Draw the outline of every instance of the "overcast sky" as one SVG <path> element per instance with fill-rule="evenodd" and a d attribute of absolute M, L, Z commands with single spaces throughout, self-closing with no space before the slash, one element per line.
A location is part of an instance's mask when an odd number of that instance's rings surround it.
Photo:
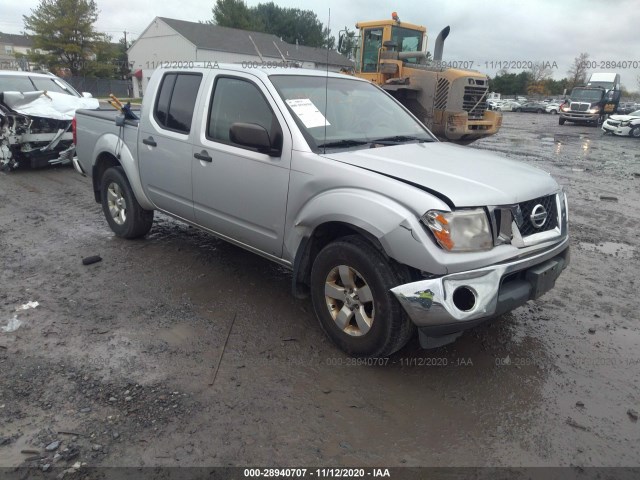
<path fill-rule="evenodd" d="M 576 56 L 585 51 L 595 62 L 632 61 L 625 67 L 594 69 L 598 71 L 615 71 L 621 74 L 623 85 L 630 90 L 640 90 L 636 79 L 640 74 L 640 2 L 636 0 L 607 1 L 603 0 L 531 0 L 527 1 L 505 0 L 398 0 L 391 2 L 372 0 L 325 0 L 321 2 L 305 0 L 274 0 L 278 5 L 313 10 L 325 25 L 331 8 L 331 28 L 334 35 L 346 26 L 353 29 L 356 22 L 389 18 L 393 9 L 397 12 L 401 20 L 426 26 L 429 34 L 429 47 L 431 51 L 437 33 L 447 25 L 451 25 L 451 33 L 445 44 L 443 60 L 474 61 L 473 68 L 494 76 L 498 62 L 539 61 L 555 63 L 554 78 L 563 78 Z M 117 41 L 125 29 L 136 37 L 145 29 L 156 15 L 192 21 L 211 20 L 214 1 L 192 0 L 165 1 L 147 0 L 97 0 L 100 11 L 97 29 L 110 34 Z M 3 1 L 0 10 L 0 31 L 8 33 L 21 33 L 23 29 L 22 15 L 28 14 L 39 4 L 39 0 Z M 256 5 L 260 0 L 248 0 L 247 5 Z"/>

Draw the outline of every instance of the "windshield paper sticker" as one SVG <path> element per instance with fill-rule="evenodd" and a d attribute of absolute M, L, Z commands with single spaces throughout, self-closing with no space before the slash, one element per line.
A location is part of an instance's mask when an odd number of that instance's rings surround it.
<path fill-rule="evenodd" d="M 326 125 L 329 126 L 330 124 L 323 115 L 317 108 L 310 99 L 290 99 L 285 101 L 300 119 L 306 128 L 322 127 Z"/>

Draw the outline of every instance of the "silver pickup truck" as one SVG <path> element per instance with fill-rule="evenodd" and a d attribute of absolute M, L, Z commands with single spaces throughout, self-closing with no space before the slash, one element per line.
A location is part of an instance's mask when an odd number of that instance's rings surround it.
<path fill-rule="evenodd" d="M 436 347 L 454 341 L 464 330 L 515 308 L 553 288 L 557 277 L 569 263 L 567 198 L 562 189 L 547 172 L 491 154 L 440 142 L 395 99 L 369 82 L 344 75 L 298 69 L 266 70 L 216 64 L 213 68 L 157 69 L 150 80 L 138 120 L 126 120 L 110 112 L 78 110 L 74 124 L 77 147 L 76 170 L 92 177 L 95 200 L 101 203 L 108 223 L 115 234 L 129 239 L 143 236 L 151 229 L 155 209 L 292 269 L 293 295 L 311 298 L 317 318 L 327 335 L 347 354 L 359 356 L 386 356 L 402 348 L 418 329 L 422 347 Z"/>

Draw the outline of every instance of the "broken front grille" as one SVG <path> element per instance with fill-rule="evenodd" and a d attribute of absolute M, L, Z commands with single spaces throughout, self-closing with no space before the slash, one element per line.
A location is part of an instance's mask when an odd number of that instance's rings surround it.
<path fill-rule="evenodd" d="M 464 91 L 463 104 L 463 108 L 468 114 L 468 118 L 472 120 L 479 120 L 483 118 L 486 108 L 486 103 L 485 99 L 487 87 L 473 86 L 465 86 Z"/>
<path fill-rule="evenodd" d="M 558 226 L 558 217 L 555 194 L 550 196 L 542 197 L 525 202 L 519 204 L 522 214 L 522 222 L 518 225 L 521 235 L 524 237 L 534 234 L 554 229 Z M 536 226 L 532 217 L 535 208 L 538 214 L 542 212 L 541 208 L 536 208 L 540 204 L 546 213 L 546 219 L 540 226 Z"/>

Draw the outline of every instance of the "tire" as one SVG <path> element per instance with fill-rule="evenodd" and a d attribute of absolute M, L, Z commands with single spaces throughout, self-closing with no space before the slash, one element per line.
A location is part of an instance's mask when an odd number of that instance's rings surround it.
<path fill-rule="evenodd" d="M 561 117 L 558 120 L 559 125 L 564 125 L 565 123 L 565 119 Z"/>
<path fill-rule="evenodd" d="M 635 138 L 640 138 L 640 125 L 639 125 L 631 128 L 629 132 L 629 136 Z"/>
<path fill-rule="evenodd" d="M 541 109 L 537 109 L 536 113 L 538 114 L 543 113 L 543 110 Z"/>
<path fill-rule="evenodd" d="M 139 238 L 147 234 L 152 226 L 154 214 L 153 210 L 144 210 L 137 201 L 122 167 L 111 167 L 106 170 L 101 179 L 101 202 L 104 214 L 111 229 L 117 236 L 129 239 Z"/>
<path fill-rule="evenodd" d="M 522 112 L 522 109 L 520 108 L 516 108 L 516 110 L 514 111 L 518 112 Z"/>
<path fill-rule="evenodd" d="M 549 113 L 553 115 L 556 115 L 558 113 L 557 110 L 553 109 L 549 112 Z"/>
<path fill-rule="evenodd" d="M 311 296 L 314 310 L 322 328 L 338 347 L 349 355 L 360 357 L 385 357 L 397 351 L 406 345 L 415 332 L 415 328 L 390 289 L 408 281 L 409 275 L 405 268 L 393 263 L 369 243 L 359 236 L 348 236 L 331 243 L 321 250 L 314 261 L 311 273 Z"/>

